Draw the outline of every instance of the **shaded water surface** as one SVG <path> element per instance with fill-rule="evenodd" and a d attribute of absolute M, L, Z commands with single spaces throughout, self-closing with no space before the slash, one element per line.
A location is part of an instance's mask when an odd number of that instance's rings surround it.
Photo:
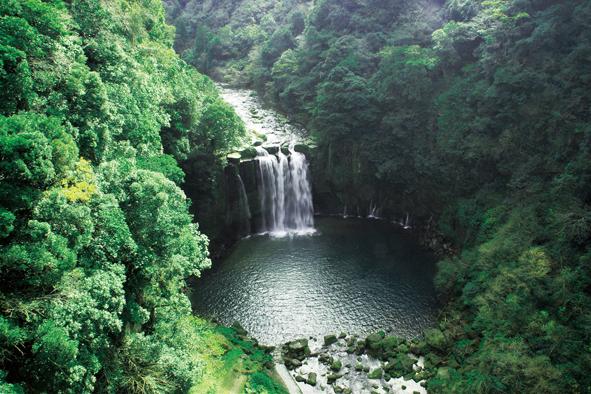
<path fill-rule="evenodd" d="M 305 336 L 319 336 L 343 331 L 363 335 L 382 329 L 391 329 L 393 333 L 410 338 L 419 334 L 421 330 L 436 321 L 437 303 L 432 282 L 435 269 L 434 258 L 415 243 L 407 233 L 395 226 L 382 221 L 316 217 L 316 235 L 279 238 L 256 236 L 240 241 L 225 260 L 217 264 L 193 285 L 193 306 L 197 314 L 217 319 L 226 325 L 238 320 L 261 343 L 274 345 Z"/>

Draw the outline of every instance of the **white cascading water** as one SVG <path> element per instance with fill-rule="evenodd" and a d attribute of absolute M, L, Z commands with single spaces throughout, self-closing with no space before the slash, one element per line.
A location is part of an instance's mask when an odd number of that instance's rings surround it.
<path fill-rule="evenodd" d="M 237 177 L 239 184 L 239 194 L 240 192 L 239 200 L 239 204 L 240 220 L 242 228 L 241 231 L 246 235 L 250 234 L 251 230 L 250 225 L 251 213 L 249 207 L 248 198 L 246 192 L 245 186 L 242 179 L 238 173 Z"/>
<path fill-rule="evenodd" d="M 314 231 L 312 194 L 308 174 L 308 165 L 305 155 L 295 151 L 291 147 L 289 158 L 279 149 L 277 155 L 270 155 L 263 147 L 257 147 L 258 175 L 258 190 L 261 208 L 261 222 L 262 232 L 267 232 L 275 236 L 282 236 L 292 233 L 310 233 Z"/>

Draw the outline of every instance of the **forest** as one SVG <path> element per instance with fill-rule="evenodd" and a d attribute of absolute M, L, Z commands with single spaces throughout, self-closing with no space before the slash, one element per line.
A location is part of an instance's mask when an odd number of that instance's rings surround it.
<path fill-rule="evenodd" d="M 430 343 L 434 368 L 425 385 L 432 393 L 591 393 L 591 69 L 591 2 L 584 0 L 219 0 L 0 0 L 0 393 L 126 393 L 231 392 L 235 380 L 246 393 L 286 393 L 272 369 L 271 349 L 259 345 L 238 324 L 228 328 L 193 314 L 188 283 L 208 269 L 224 244 L 224 175 L 228 154 L 249 144 L 251 136 L 240 117 L 221 96 L 215 81 L 256 90 L 266 103 L 310 131 L 307 142 L 316 208 L 328 212 L 374 204 L 391 217 L 410 216 L 417 232 L 449 245 L 440 255 L 434 282 L 442 307 Z"/>
<path fill-rule="evenodd" d="M 91 393 L 154 393 L 187 391 L 204 376 L 206 357 L 222 354 L 216 348 L 233 346 L 234 333 L 226 332 L 228 339 L 218 329 L 192 315 L 184 281 L 210 266 L 208 242 L 190 213 L 190 202 L 180 188 L 185 175 L 178 164 L 197 151 L 217 166 L 221 156 L 244 138 L 244 127 L 231 108 L 220 98 L 211 80 L 183 62 L 173 51 L 174 28 L 166 24 L 161 1 L 72 1 L 2 0 L 0 8 L 0 392 Z"/>
<path fill-rule="evenodd" d="M 176 47 L 186 61 L 214 77 L 256 88 L 271 103 L 310 127 L 319 146 L 315 155 L 315 188 L 332 196 L 333 205 L 380 199 L 385 207 L 397 212 L 413 212 L 417 220 L 434 222 L 437 231 L 452 242 L 458 253 L 441 260 L 435 283 L 447 303 L 440 319 L 447 341 L 445 356 L 451 369 L 429 381 L 428 388 L 440 392 L 587 392 L 591 389 L 589 288 L 591 256 L 591 70 L 591 3 L 585 1 L 512 0 L 382 1 L 332 0 L 275 2 L 254 0 L 223 1 L 209 9 L 200 1 L 177 2 L 167 1 L 171 17 L 178 30 Z"/>

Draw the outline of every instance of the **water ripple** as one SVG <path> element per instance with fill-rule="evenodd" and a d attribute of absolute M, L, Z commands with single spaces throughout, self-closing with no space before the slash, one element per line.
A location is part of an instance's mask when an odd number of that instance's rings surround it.
<path fill-rule="evenodd" d="M 390 329 L 396 334 L 410 338 L 435 321 L 438 306 L 432 283 L 435 268 L 434 259 L 403 232 L 383 222 L 329 218 L 318 218 L 317 223 L 320 235 L 309 237 L 274 238 L 267 236 L 256 236 L 240 241 L 228 258 L 208 272 L 194 286 L 193 303 L 196 313 L 217 319 L 226 324 L 238 321 L 256 338 L 263 343 L 276 345 L 303 336 L 321 336 L 342 331 L 363 335 L 379 329 Z"/>

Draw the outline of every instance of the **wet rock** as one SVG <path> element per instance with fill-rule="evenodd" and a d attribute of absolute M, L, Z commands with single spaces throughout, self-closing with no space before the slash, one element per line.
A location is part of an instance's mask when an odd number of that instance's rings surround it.
<path fill-rule="evenodd" d="M 235 152 L 231 153 L 226 156 L 227 160 L 229 163 L 238 164 L 240 163 L 242 157 L 240 153 L 238 152 Z"/>
<path fill-rule="evenodd" d="M 266 151 L 270 154 L 277 154 L 279 150 L 279 146 L 275 145 L 269 145 L 271 146 L 266 146 L 264 147 Z"/>
<path fill-rule="evenodd" d="M 358 362 L 355 366 L 355 370 L 358 371 L 363 371 L 363 367 L 364 368 L 362 363 Z"/>
<path fill-rule="evenodd" d="M 337 338 L 335 335 L 332 334 L 324 336 L 324 345 L 327 346 L 332 345 L 330 344 L 336 343 L 338 339 Z"/>
<path fill-rule="evenodd" d="M 332 359 L 328 354 L 324 353 L 322 355 L 321 353 L 318 357 L 319 362 L 323 363 L 324 364 L 330 364 L 332 361 Z"/>
<path fill-rule="evenodd" d="M 313 372 L 310 372 L 308 375 L 306 382 L 307 384 L 312 386 L 316 386 L 317 382 L 317 374 Z"/>
<path fill-rule="evenodd" d="M 382 378 L 383 372 L 384 371 L 380 368 L 376 368 L 368 374 L 368 378 L 371 379 L 378 379 Z"/>
<path fill-rule="evenodd" d="M 332 373 L 327 376 L 327 382 L 330 384 L 334 383 L 336 380 L 344 376 L 344 374 L 342 373 Z"/>
<path fill-rule="evenodd" d="M 383 350 L 382 344 L 385 334 L 382 332 L 379 333 L 371 334 L 366 339 L 365 344 L 367 352 L 374 357 L 379 357 Z"/>
<path fill-rule="evenodd" d="M 415 360 L 403 353 L 398 353 L 395 358 L 390 358 L 388 362 L 384 366 L 385 371 L 387 372 L 392 376 L 400 376 L 411 373 L 414 373 L 413 367 Z"/>
<path fill-rule="evenodd" d="M 347 334 L 345 332 L 341 332 L 338 337 L 339 339 L 343 339 L 346 338 Z"/>
<path fill-rule="evenodd" d="M 234 321 L 231 326 L 235 331 L 237 335 L 241 336 L 246 337 L 248 333 L 247 332 L 240 324 L 238 321 Z"/>
<path fill-rule="evenodd" d="M 286 367 L 291 370 L 295 369 L 301 366 L 302 364 L 303 363 L 299 360 L 295 358 L 285 358 L 284 356 L 283 360 Z"/>
<path fill-rule="evenodd" d="M 257 156 L 257 152 L 255 148 L 256 147 L 248 147 L 244 149 L 240 152 L 240 153 L 242 160 L 246 160 L 255 158 Z"/>
<path fill-rule="evenodd" d="M 357 354 L 361 354 L 365 352 L 365 342 L 363 341 L 359 341 L 356 343 L 356 347 L 355 352 Z"/>
<path fill-rule="evenodd" d="M 336 372 L 340 371 L 342 368 L 342 363 L 341 361 L 337 359 L 338 360 L 334 360 L 331 365 L 331 369 Z"/>
<path fill-rule="evenodd" d="M 297 375 L 295 378 L 296 381 L 299 382 L 306 382 L 306 378 L 300 375 Z"/>

